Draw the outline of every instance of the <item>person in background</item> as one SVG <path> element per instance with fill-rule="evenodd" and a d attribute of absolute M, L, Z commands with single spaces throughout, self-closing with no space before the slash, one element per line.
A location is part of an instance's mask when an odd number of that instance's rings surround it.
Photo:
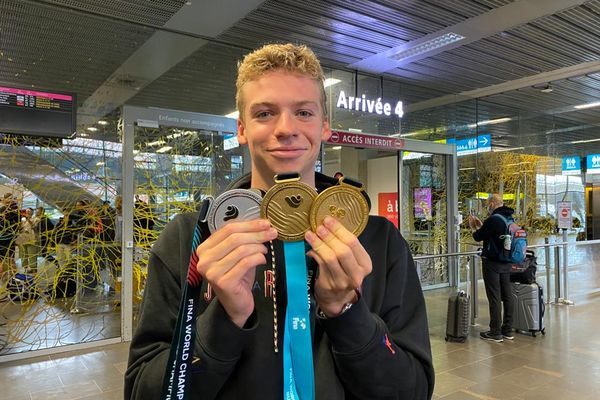
<path fill-rule="evenodd" d="M 78 230 L 77 225 L 80 217 L 77 211 L 73 208 L 63 208 L 63 216 L 60 218 L 53 231 L 54 242 L 56 243 L 56 258 L 59 268 L 64 269 L 72 257 L 73 248 L 77 241 L 77 236 Z"/>
<path fill-rule="evenodd" d="M 482 339 L 499 343 L 505 339 L 510 340 L 515 339 L 512 332 L 513 312 L 513 302 L 511 293 L 510 272 L 512 265 L 498 260 L 496 255 L 490 249 L 503 249 L 503 241 L 500 237 L 506 233 L 507 226 L 504 220 L 496 215 L 500 214 L 506 218 L 512 217 L 514 209 L 504 206 L 502 198 L 499 194 L 492 194 L 489 198 L 487 203 L 490 216 L 483 222 L 473 214 L 468 217 L 468 225 L 473 231 L 472 235 L 475 241 L 483 241 L 482 262 L 482 271 L 486 294 L 488 298 L 490 318 L 489 331 L 479 333 Z"/>
<path fill-rule="evenodd" d="M 16 242 L 19 247 L 19 256 L 21 260 L 21 266 L 25 272 L 29 274 L 37 272 L 37 263 L 38 247 L 34 228 L 33 211 L 31 208 L 26 208 L 21 219 L 20 231 L 16 239 Z"/>
<path fill-rule="evenodd" d="M 50 245 L 50 239 L 54 225 L 52 221 L 48 217 L 45 213 L 44 207 L 36 207 L 36 211 L 33 219 L 34 223 L 34 228 L 36 235 L 38 239 L 40 256 L 49 260 L 52 261 L 53 257 L 50 253 L 49 249 Z"/>
<path fill-rule="evenodd" d="M 434 380 L 425 303 L 416 269 L 407 244 L 393 224 L 381 216 L 369 216 L 365 230 L 357 238 L 335 219 L 328 217 L 315 230 L 306 232 L 310 302 L 310 319 L 304 326 L 311 326 L 316 400 L 363 399 L 389 399 L 420 400 L 432 398 Z M 282 242 L 268 220 L 257 219 L 249 221 L 232 221 L 216 231 L 194 250 L 198 258 L 196 269 L 203 278 L 196 342 L 192 344 L 190 399 L 221 399 L 269 400 L 282 399 L 289 385 L 283 378 L 284 313 L 290 301 L 286 288 L 286 273 Z M 297 172 L 304 183 L 320 191 L 338 182 L 314 171 L 322 144 L 331 134 L 326 113 L 323 71 L 314 53 L 308 47 L 289 44 L 266 45 L 247 55 L 239 67 L 237 84 L 238 124 L 238 142 L 248 147 L 251 158 L 251 172 L 230 186 L 268 191 L 274 184 L 274 174 Z M 125 377 L 125 399 L 159 399 L 190 257 L 192 237 L 198 213 L 186 213 L 178 216 L 168 224 L 152 248 L 138 327 L 131 342 L 129 362 Z M 306 301 L 306 293 L 296 300 Z"/>
<path fill-rule="evenodd" d="M 0 208 L 0 274 L 7 274 L 11 275 L 16 272 L 15 251 L 15 240 L 18 234 L 20 227 L 20 217 L 17 203 L 11 193 L 5 193 L 2 198 L 2 202 Z"/>

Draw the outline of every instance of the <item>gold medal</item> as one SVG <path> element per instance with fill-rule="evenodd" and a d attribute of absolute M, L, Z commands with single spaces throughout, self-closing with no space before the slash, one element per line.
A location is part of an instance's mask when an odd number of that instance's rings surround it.
<path fill-rule="evenodd" d="M 316 190 L 301 181 L 298 174 L 275 175 L 275 184 L 265 195 L 261 204 L 261 218 L 267 218 L 279 233 L 278 238 L 285 241 L 294 241 L 303 240 L 305 234 L 310 228 L 309 216 L 313 201 L 317 195 Z"/>
<path fill-rule="evenodd" d="M 313 203 L 310 214 L 310 221 L 312 230 L 316 231 L 317 227 L 321 224 L 326 216 L 330 216 L 339 221 L 342 225 L 356 236 L 360 235 L 367 224 L 369 216 L 369 206 L 366 199 L 361 191 L 362 185 L 356 182 L 356 185 L 344 182 L 344 178 L 341 178 L 339 184 L 328 188 L 319 194 Z"/>

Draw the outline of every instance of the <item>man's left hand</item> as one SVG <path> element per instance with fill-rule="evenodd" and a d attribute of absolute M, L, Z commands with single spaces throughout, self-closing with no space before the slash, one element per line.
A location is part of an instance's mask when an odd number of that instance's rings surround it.
<path fill-rule="evenodd" d="M 334 317 L 340 314 L 345 305 L 357 301 L 356 290 L 360 288 L 365 277 L 372 272 L 372 262 L 370 257 L 355 235 L 350 232 L 338 221 L 331 217 L 326 217 L 321 225 L 317 228 L 316 233 L 310 231 L 306 233 L 305 238 L 312 248 L 307 254 L 315 259 L 319 266 L 319 272 L 315 287 L 315 298 L 320 308 L 327 317 Z"/>

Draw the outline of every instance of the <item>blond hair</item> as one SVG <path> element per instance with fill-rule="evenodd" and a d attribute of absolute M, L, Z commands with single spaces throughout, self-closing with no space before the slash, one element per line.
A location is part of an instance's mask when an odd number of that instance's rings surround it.
<path fill-rule="evenodd" d="M 318 83 L 320 90 L 320 103 L 324 119 L 327 115 L 326 100 L 326 96 L 323 84 L 324 82 L 324 74 L 318 59 L 312 50 L 304 45 L 296 45 L 289 43 L 287 44 L 268 44 L 246 55 L 238 67 L 238 74 L 236 84 L 236 105 L 240 116 L 243 120 L 243 102 L 241 94 L 241 90 L 245 83 L 259 79 L 260 77 L 269 72 L 277 70 L 283 70 L 308 76 L 313 79 Z"/>

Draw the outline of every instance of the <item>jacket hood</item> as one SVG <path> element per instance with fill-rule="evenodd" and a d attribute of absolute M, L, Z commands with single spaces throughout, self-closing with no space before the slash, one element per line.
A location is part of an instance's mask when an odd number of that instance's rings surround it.
<path fill-rule="evenodd" d="M 492 214 L 501 214 L 501 215 L 509 217 L 513 215 L 515 211 L 514 210 L 514 209 L 503 205 L 495 209 Z"/>

